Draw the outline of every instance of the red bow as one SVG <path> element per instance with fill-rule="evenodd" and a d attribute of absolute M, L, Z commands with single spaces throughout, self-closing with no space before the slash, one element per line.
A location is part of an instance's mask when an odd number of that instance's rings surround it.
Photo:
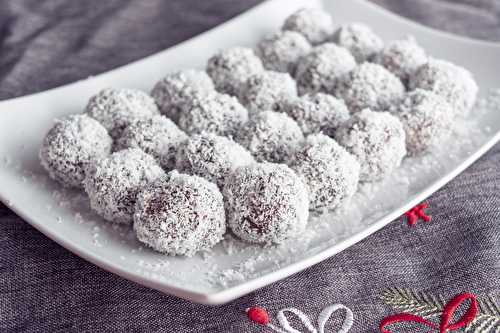
<path fill-rule="evenodd" d="M 416 224 L 419 219 L 421 219 L 426 222 L 428 222 L 431 220 L 431 216 L 427 215 L 425 211 L 428 207 L 428 203 L 422 203 L 412 208 L 404 214 L 407 218 L 408 225 L 413 226 Z"/>
<path fill-rule="evenodd" d="M 390 316 L 383 319 L 379 326 L 381 333 L 390 333 L 392 332 L 385 328 L 388 325 L 400 322 L 414 322 L 422 324 L 439 331 L 439 333 L 445 333 L 451 330 L 455 330 L 467 326 L 476 316 L 478 309 L 476 298 L 473 294 L 468 293 L 464 293 L 456 296 L 446 304 L 442 312 L 440 324 L 438 325 L 427 320 L 422 317 L 407 313 L 403 313 Z M 470 303 L 469 307 L 462 317 L 455 323 L 450 323 L 455 311 L 462 303 L 469 299 Z"/>

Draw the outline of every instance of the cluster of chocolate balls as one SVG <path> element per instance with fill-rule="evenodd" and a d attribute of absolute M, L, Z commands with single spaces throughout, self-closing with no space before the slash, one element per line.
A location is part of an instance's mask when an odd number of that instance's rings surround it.
<path fill-rule="evenodd" d="M 150 95 L 134 89 L 105 89 L 91 98 L 83 113 L 59 119 L 45 137 L 40 153 L 41 162 L 51 177 L 65 186 L 83 188 L 88 195 L 92 209 L 110 222 L 131 224 L 141 242 L 162 253 L 190 256 L 201 250 L 208 250 L 222 239 L 228 227 L 234 235 L 248 242 L 277 244 L 304 231 L 309 215 L 333 211 L 346 204 L 357 190 L 359 182 L 372 182 L 385 178 L 400 165 L 404 156 L 421 154 L 449 134 L 454 120 L 467 114 L 475 102 L 478 89 L 471 74 L 465 69 L 451 63 L 429 57 L 412 37 L 385 43 L 366 25 L 354 22 L 336 28 L 330 16 L 320 9 L 301 9 L 287 18 L 281 31 L 266 37 L 254 48 L 238 47 L 222 50 L 209 59 L 205 70 L 183 70 L 170 73 L 155 85 Z"/>

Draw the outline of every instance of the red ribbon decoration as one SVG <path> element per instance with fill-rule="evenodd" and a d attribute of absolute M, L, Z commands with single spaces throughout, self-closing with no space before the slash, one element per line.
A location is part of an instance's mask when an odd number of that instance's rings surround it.
<path fill-rule="evenodd" d="M 403 214 L 407 217 L 407 221 L 408 225 L 413 226 L 416 224 L 419 219 L 421 219 L 425 222 L 429 222 L 431 220 L 431 216 L 427 215 L 425 211 L 428 207 L 428 203 L 421 203 Z"/>
<path fill-rule="evenodd" d="M 390 316 L 387 317 L 382 320 L 379 326 L 381 333 L 393 333 L 389 330 L 385 327 L 394 323 L 405 322 L 414 322 L 422 324 L 439 331 L 439 333 L 445 333 L 451 330 L 455 330 L 467 326 L 475 317 L 478 311 L 477 301 L 475 295 L 468 293 L 463 293 L 456 296 L 446 304 L 441 315 L 441 320 L 439 326 L 421 317 L 407 313 L 403 313 Z M 450 323 L 457 308 L 466 300 L 470 300 L 470 306 L 462 317 L 455 323 Z"/>

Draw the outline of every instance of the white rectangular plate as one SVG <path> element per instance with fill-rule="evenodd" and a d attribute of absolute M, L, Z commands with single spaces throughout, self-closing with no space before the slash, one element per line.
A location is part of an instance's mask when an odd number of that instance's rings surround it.
<path fill-rule="evenodd" d="M 253 46 L 263 35 L 277 30 L 287 15 L 303 6 L 322 6 L 330 12 L 338 23 L 357 21 L 368 23 L 385 39 L 399 38 L 411 33 L 434 56 L 451 60 L 468 68 L 474 73 L 484 95 L 491 88 L 500 87 L 499 63 L 500 45 L 460 38 L 423 27 L 389 13 L 371 4 L 358 0 L 317 0 L 274 0 L 263 4 L 232 20 L 208 32 L 170 49 L 113 71 L 59 88 L 33 95 L 0 102 L 0 198 L 24 219 L 49 237 L 76 254 L 107 270 L 149 287 L 200 303 L 215 304 L 226 302 L 299 271 L 331 256 L 359 241 L 385 225 L 444 185 L 488 150 L 499 139 L 500 121 L 500 110 L 487 105 L 475 110 L 469 119 L 460 123 L 454 136 L 439 149 L 421 158 L 407 160 L 394 176 L 381 183 L 362 187 L 352 202 L 343 212 L 311 221 L 305 236 L 279 247 L 246 246 L 235 240 L 227 239 L 210 254 L 187 259 L 163 256 L 141 246 L 129 228 L 109 224 L 91 212 L 85 195 L 80 192 L 63 190 L 47 178 L 38 161 L 37 154 L 42 138 L 57 116 L 81 112 L 89 96 L 108 86 L 137 88 L 149 91 L 155 82 L 171 70 L 193 67 L 203 67 L 209 56 L 222 48 L 238 45 Z"/>

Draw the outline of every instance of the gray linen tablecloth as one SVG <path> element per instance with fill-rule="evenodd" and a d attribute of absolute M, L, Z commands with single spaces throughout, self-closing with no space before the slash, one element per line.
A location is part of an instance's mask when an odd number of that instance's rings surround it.
<path fill-rule="evenodd" d="M 379 300 L 381 294 L 387 287 L 404 287 L 441 295 L 446 299 L 466 290 L 481 296 L 500 293 L 500 146 L 498 146 L 429 199 L 433 221 L 410 228 L 401 220 L 395 221 L 372 236 L 339 254 L 304 271 L 223 306 L 211 307 L 193 304 L 138 285 L 104 271 L 72 254 L 31 227 L 0 203 L 0 332 L 259 332 L 270 331 L 248 321 L 243 309 L 256 305 L 265 307 L 273 317 L 279 309 L 294 306 L 314 319 L 326 304 L 343 303 L 352 309 L 355 315 L 355 324 L 351 332 L 376 332 L 381 318 L 397 312 Z M 210 28 L 255 5 L 259 0 L 166 1 L 162 0 L 122 1 L 2 0 L 0 4 L 0 98 L 5 99 L 40 91 L 100 73 L 164 49 Z M 500 40 L 500 0 L 375 0 L 380 4 L 411 18 L 438 28 L 485 39 Z M 419 331 L 415 327 L 407 332 Z"/>

